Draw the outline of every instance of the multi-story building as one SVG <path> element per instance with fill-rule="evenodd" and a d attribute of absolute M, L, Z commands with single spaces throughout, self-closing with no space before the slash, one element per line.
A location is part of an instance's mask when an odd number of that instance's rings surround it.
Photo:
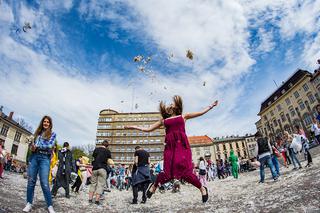
<path fill-rule="evenodd" d="M 235 151 L 234 152 L 239 158 L 240 159 L 246 159 L 249 157 L 248 154 L 247 142 L 246 138 L 249 136 L 226 136 L 228 137 L 214 138 L 214 142 L 216 153 L 215 159 L 221 159 L 225 160 L 229 158 L 231 149 Z"/>
<path fill-rule="evenodd" d="M 254 135 L 246 135 L 244 138 L 246 142 L 248 157 L 250 159 L 251 159 L 255 157 L 256 157 L 255 154 L 255 149 L 257 145 L 257 143 L 255 139 Z"/>
<path fill-rule="evenodd" d="M 314 116 L 316 112 L 316 107 L 319 102 L 319 91 L 316 87 L 314 81 L 318 81 L 318 77 L 314 77 L 320 75 L 316 72 L 314 75 L 307 71 L 303 70 L 298 70 L 287 80 L 261 104 L 260 112 L 258 114 L 261 120 L 256 123 L 256 127 L 260 130 L 263 135 L 269 137 L 270 139 L 274 139 L 276 135 L 283 133 L 285 130 L 293 133 L 294 125 L 300 125 L 308 135 L 312 121 L 312 116 Z"/>
<path fill-rule="evenodd" d="M 12 155 L 14 160 L 17 161 L 21 161 L 19 162 L 25 163 L 28 150 L 28 146 L 26 138 L 33 134 L 21 126 L 17 122 L 13 120 L 13 112 L 10 112 L 9 117 L 0 110 L 0 142 L 4 143 L 4 147 L 6 151 Z"/>
<path fill-rule="evenodd" d="M 204 158 L 213 160 L 214 161 L 216 160 L 215 155 L 215 148 L 212 139 L 206 135 L 202 136 L 192 136 L 188 137 L 188 140 L 191 148 L 192 154 L 192 161 L 195 163 L 197 163 L 200 157 L 204 157 Z"/>
<path fill-rule="evenodd" d="M 109 147 L 112 154 L 112 157 L 115 163 L 127 164 L 131 164 L 133 163 L 135 148 L 138 145 L 142 147 L 150 153 L 151 162 L 156 162 L 162 160 L 164 143 L 164 138 L 165 132 L 163 127 L 152 132 L 144 132 L 136 130 L 132 130 L 124 129 L 124 125 L 125 126 L 133 125 L 143 127 L 147 127 L 159 120 L 161 116 L 159 112 L 152 112 L 130 113 L 119 113 L 116 111 L 109 109 L 105 109 L 100 112 L 98 121 L 96 138 L 97 136 L 97 143 L 101 143 L 105 139 L 109 140 L 110 144 Z"/>

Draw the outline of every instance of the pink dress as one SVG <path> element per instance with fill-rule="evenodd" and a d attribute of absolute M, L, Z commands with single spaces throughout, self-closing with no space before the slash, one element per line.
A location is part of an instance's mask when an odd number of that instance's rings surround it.
<path fill-rule="evenodd" d="M 165 143 L 165 147 L 163 156 L 164 164 L 164 170 L 159 174 L 155 183 L 155 187 L 159 184 L 163 184 L 173 179 L 183 179 L 188 182 L 192 184 L 198 188 L 201 188 L 201 184 L 197 177 L 193 174 L 192 155 L 190 147 L 187 136 L 185 132 L 185 124 L 184 119 L 181 115 L 176 117 L 170 118 L 164 120 L 164 125 L 166 129 Z"/>
<path fill-rule="evenodd" d="M 187 136 L 185 132 L 185 122 L 183 116 L 179 116 L 171 118 L 164 120 L 164 125 L 166 129 L 165 143 L 164 156 L 164 170 L 168 176 L 172 178 L 179 179 L 186 173 L 193 171 L 192 164 L 192 155 L 190 147 Z"/>

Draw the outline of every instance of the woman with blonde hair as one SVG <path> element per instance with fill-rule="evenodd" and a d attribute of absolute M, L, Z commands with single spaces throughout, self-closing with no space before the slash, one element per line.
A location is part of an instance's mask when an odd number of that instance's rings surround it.
<path fill-rule="evenodd" d="M 32 208 L 33 199 L 34 195 L 34 190 L 36 185 L 37 179 L 38 174 L 40 178 L 40 183 L 45 199 L 48 209 L 49 213 L 54 213 L 54 210 L 52 204 L 51 192 L 50 191 L 49 182 L 50 162 L 52 150 L 56 138 L 56 134 L 52 131 L 53 125 L 51 117 L 45 115 L 41 120 L 39 125 L 34 134 L 34 140 L 31 142 L 30 147 L 32 153 L 28 160 L 29 162 L 28 173 L 27 196 L 27 204 L 23 211 L 26 212 L 30 212 Z"/>
<path fill-rule="evenodd" d="M 147 128 L 136 126 L 126 126 L 125 129 L 134 129 L 146 132 L 150 132 L 164 125 L 166 131 L 165 140 L 165 146 L 163 155 L 164 165 L 163 171 L 159 173 L 155 182 L 147 192 L 147 197 L 150 198 L 160 184 L 162 185 L 167 182 L 174 179 L 184 179 L 185 181 L 190 183 L 199 189 L 202 195 L 202 201 L 205 202 L 208 200 L 208 192 L 207 188 L 203 186 L 197 177 L 193 172 L 191 148 L 185 131 L 185 124 L 187 120 L 204 115 L 206 113 L 218 104 L 218 100 L 211 104 L 203 110 L 199 112 L 189 113 L 182 114 L 183 110 L 183 106 L 181 97 L 177 95 L 173 97 L 173 103 L 167 106 L 162 102 L 160 102 L 160 112 L 163 118 Z"/>

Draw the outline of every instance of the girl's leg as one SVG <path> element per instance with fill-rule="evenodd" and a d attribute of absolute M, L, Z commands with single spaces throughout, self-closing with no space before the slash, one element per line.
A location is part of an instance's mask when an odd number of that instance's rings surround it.
<path fill-rule="evenodd" d="M 31 204 L 33 203 L 34 191 L 35 186 L 37 181 L 37 177 L 39 169 L 39 167 L 37 159 L 37 154 L 32 154 L 29 159 L 28 174 L 27 194 L 27 202 Z"/>
<path fill-rule="evenodd" d="M 48 207 L 51 206 L 52 206 L 52 199 L 49 185 L 49 181 L 50 163 L 50 157 L 46 155 L 41 155 L 39 159 L 39 171 L 40 183 L 46 202 Z"/>
<path fill-rule="evenodd" d="M 167 176 L 165 172 L 160 172 L 157 176 L 155 183 L 154 182 L 153 187 L 156 187 L 153 189 L 156 189 L 159 185 L 160 184 L 162 185 L 167 182 L 171 180 L 171 178 Z"/>
<path fill-rule="evenodd" d="M 310 153 L 308 149 L 306 152 L 307 152 L 307 156 L 308 164 L 312 163 L 312 158 Z"/>
<path fill-rule="evenodd" d="M 201 193 L 204 197 L 207 193 L 207 192 L 206 188 L 202 185 L 200 181 L 197 177 L 196 175 L 191 172 L 187 174 L 185 174 L 182 178 L 182 179 L 191 184 L 200 190 Z"/>
<path fill-rule="evenodd" d="M 0 178 L 2 178 L 4 169 L 4 164 L 0 163 Z"/>
<path fill-rule="evenodd" d="M 200 181 L 195 174 L 191 173 L 187 174 L 182 177 L 182 179 L 198 188 L 199 189 L 200 189 L 202 185 Z M 200 175 L 200 179 L 204 176 Z"/>
<path fill-rule="evenodd" d="M 83 190 L 86 185 L 87 179 L 87 171 L 83 171 L 81 172 L 82 176 L 82 183 L 80 187 L 80 190 Z"/>

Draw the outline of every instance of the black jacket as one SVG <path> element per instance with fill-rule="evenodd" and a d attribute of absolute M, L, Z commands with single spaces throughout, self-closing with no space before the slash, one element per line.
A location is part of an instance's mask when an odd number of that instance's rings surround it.
<path fill-rule="evenodd" d="M 75 170 L 73 162 L 72 152 L 69 150 L 65 151 L 67 152 L 62 152 L 62 150 L 61 149 L 58 153 L 58 159 L 59 161 L 57 173 L 57 177 L 60 176 L 64 176 L 64 174 L 69 181 L 70 179 L 71 172 L 74 172 Z M 64 159 L 65 157 L 65 161 Z"/>

